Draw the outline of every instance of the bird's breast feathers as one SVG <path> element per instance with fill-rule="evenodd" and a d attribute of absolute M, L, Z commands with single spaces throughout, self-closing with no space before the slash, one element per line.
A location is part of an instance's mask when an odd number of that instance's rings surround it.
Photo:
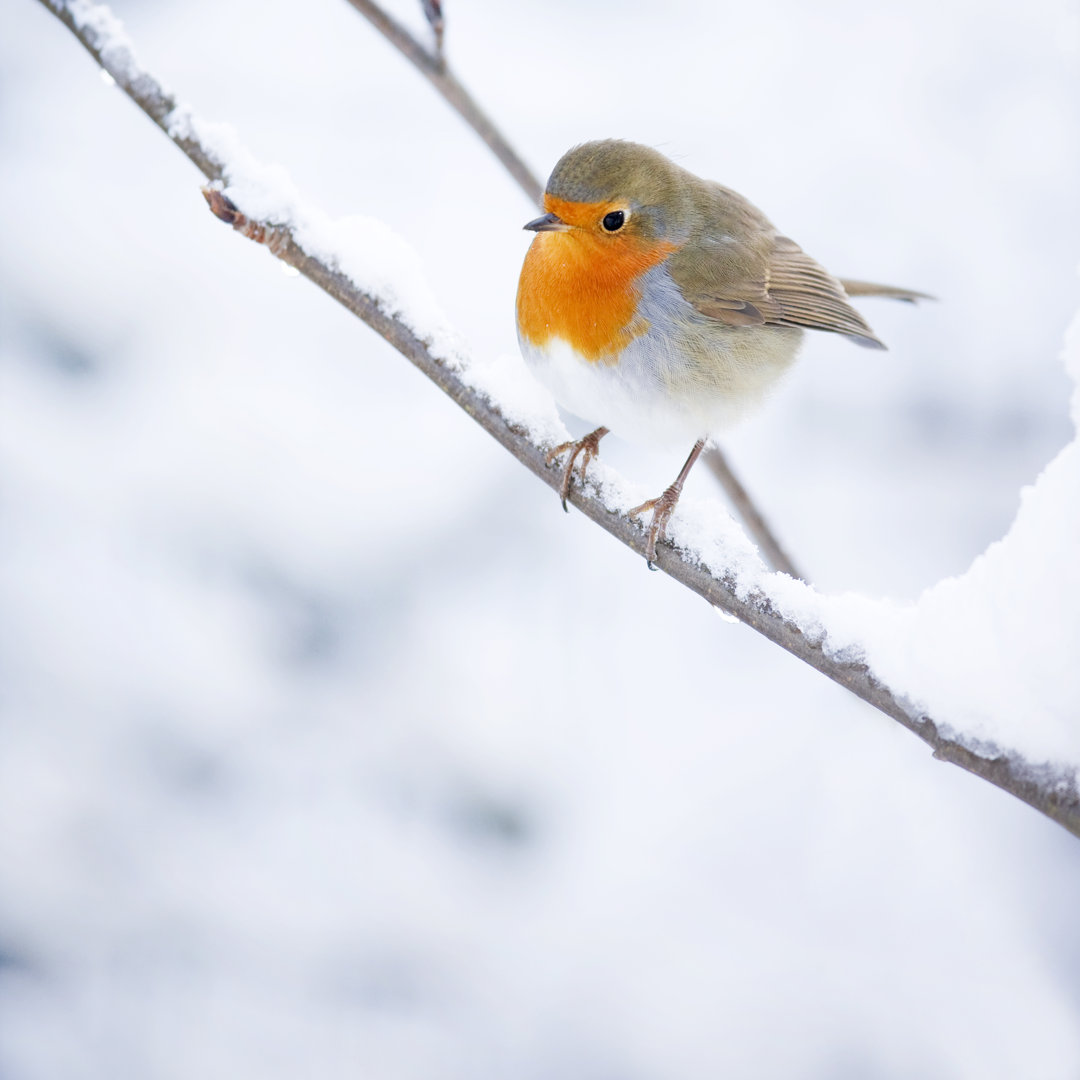
<path fill-rule="evenodd" d="M 598 304 L 595 291 L 587 302 L 563 293 L 564 306 L 553 303 L 536 278 L 530 283 L 528 258 L 518 295 L 518 329 L 523 355 L 531 370 L 565 409 L 637 443 L 671 445 L 695 440 L 730 426 L 753 406 L 793 362 L 802 335 L 800 330 L 776 327 L 727 327 L 701 315 L 685 300 L 662 261 L 631 280 L 634 301 L 614 314 Z M 569 319 L 560 312 L 586 310 L 589 318 Z"/>
<path fill-rule="evenodd" d="M 630 342 L 647 331 L 649 324 L 638 314 L 644 272 L 663 262 L 676 246 L 669 243 L 652 244 L 614 243 L 581 231 L 572 236 L 557 232 L 539 233 L 528 249 L 519 284 L 517 303 L 517 320 L 520 337 L 538 349 L 556 337 L 569 344 L 585 361 L 610 365 Z"/>

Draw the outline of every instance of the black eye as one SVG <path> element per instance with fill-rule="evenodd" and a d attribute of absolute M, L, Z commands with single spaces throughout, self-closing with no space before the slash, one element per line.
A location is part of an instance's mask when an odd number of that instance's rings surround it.
<path fill-rule="evenodd" d="M 602 225 L 605 230 L 609 232 L 613 232 L 618 230 L 623 226 L 625 219 L 624 211 L 618 210 L 608 213 L 602 220 Z"/>

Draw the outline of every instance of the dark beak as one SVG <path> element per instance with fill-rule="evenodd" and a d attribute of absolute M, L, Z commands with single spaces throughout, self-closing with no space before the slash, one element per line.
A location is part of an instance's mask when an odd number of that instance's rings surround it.
<path fill-rule="evenodd" d="M 572 227 L 561 220 L 558 216 L 553 213 L 548 213 L 524 225 L 524 230 L 536 232 L 547 231 L 566 231 Z"/>

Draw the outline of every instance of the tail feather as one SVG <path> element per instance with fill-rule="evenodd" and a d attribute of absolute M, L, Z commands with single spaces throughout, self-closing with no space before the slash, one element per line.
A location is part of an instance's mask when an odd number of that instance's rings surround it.
<path fill-rule="evenodd" d="M 866 296 L 879 296 L 912 303 L 922 300 L 936 300 L 932 295 L 908 289 L 855 280 L 840 279 L 842 286 L 849 297 Z"/>

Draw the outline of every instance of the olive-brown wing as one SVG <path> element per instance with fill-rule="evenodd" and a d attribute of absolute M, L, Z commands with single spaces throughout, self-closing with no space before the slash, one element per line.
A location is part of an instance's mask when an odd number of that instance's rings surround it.
<path fill-rule="evenodd" d="M 668 269 L 683 295 L 700 313 L 730 326 L 772 325 L 798 327 L 842 333 L 867 346 L 885 348 L 858 312 L 850 304 L 842 285 L 793 241 L 777 233 L 760 212 L 735 192 L 713 185 L 698 194 L 707 207 L 695 236 L 667 260 Z"/>

